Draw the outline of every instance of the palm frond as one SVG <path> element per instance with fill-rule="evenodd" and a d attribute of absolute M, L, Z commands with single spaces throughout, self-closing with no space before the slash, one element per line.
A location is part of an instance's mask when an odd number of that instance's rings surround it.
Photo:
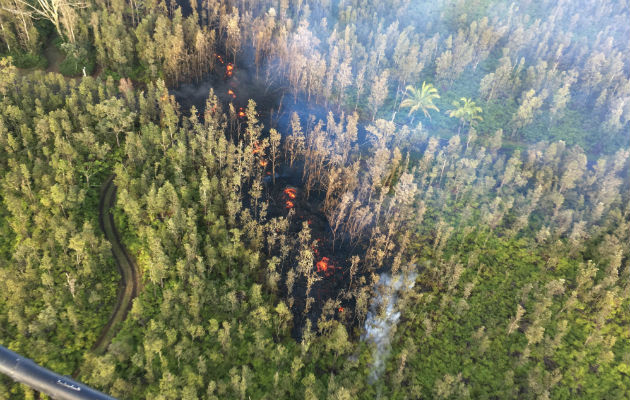
<path fill-rule="evenodd" d="M 424 81 L 420 89 L 410 85 L 406 86 L 405 91 L 405 97 L 399 107 L 406 108 L 410 108 L 408 116 L 421 109 L 426 117 L 430 117 L 428 111 L 433 110 L 440 111 L 433 102 L 433 100 L 440 97 L 435 87 L 431 84 Z"/>

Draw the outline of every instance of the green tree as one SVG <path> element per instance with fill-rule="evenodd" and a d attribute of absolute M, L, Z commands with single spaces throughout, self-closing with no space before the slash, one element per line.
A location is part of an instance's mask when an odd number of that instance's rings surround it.
<path fill-rule="evenodd" d="M 448 111 L 449 117 L 456 118 L 460 119 L 460 125 L 458 129 L 458 134 L 463 126 L 467 123 L 472 126 L 475 121 L 480 121 L 484 119 L 479 115 L 482 111 L 482 108 L 476 105 L 475 102 L 468 98 L 463 97 L 458 101 L 453 101 L 452 105 L 457 108 Z"/>
<path fill-rule="evenodd" d="M 94 106 L 89 106 L 93 111 L 94 118 L 96 118 L 99 123 L 98 128 L 100 133 L 105 135 L 110 132 L 114 133 L 117 147 L 120 147 L 120 135 L 131 130 L 135 120 L 136 112 L 130 112 L 122 99 L 110 98 Z"/>
<path fill-rule="evenodd" d="M 400 107 L 406 108 L 410 108 L 408 115 L 410 116 L 418 110 L 422 110 L 425 116 L 430 119 L 429 110 L 433 110 L 440 111 L 437 106 L 433 103 L 434 99 L 440 98 L 437 89 L 431 84 L 424 81 L 421 88 L 415 88 L 409 84 L 406 88 L 406 98 L 401 102 Z"/>

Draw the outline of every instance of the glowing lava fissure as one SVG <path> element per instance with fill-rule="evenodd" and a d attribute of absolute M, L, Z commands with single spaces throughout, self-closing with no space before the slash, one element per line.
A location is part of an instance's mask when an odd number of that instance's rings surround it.
<path fill-rule="evenodd" d="M 297 196 L 297 189 L 290 187 L 288 187 L 283 190 L 283 194 L 282 196 L 285 202 L 285 208 L 287 209 L 291 209 L 295 207 L 295 203 L 294 200 L 296 200 Z"/>
<path fill-rule="evenodd" d="M 356 324 L 354 317 L 356 299 L 348 294 L 352 281 L 349 259 L 352 255 L 361 251 L 339 242 L 334 249 L 330 234 L 330 226 L 321 206 L 323 198 L 321 191 L 312 190 L 308 196 L 301 168 L 303 161 L 296 161 L 295 166 L 290 166 L 282 154 L 273 159 L 274 168 L 271 172 L 272 153 L 267 144 L 263 145 L 267 132 L 262 132 L 247 149 L 255 155 L 249 158 L 260 175 L 265 175 L 263 197 L 268 207 L 266 219 L 277 218 L 285 227 L 274 230 L 282 239 L 267 245 L 269 256 L 283 257 L 283 264 L 277 271 L 280 275 L 277 293 L 287 301 L 294 319 L 292 336 L 299 341 L 307 319 L 316 327 L 324 309 L 334 312 L 326 318 L 336 318 L 347 326 Z M 250 112 L 243 104 L 250 96 L 255 98 L 263 116 L 271 108 L 271 116 L 277 104 L 265 97 L 248 72 L 246 64 L 237 73 L 234 65 L 227 62 L 227 57 L 216 54 L 213 85 L 225 110 L 231 103 L 232 117 L 244 122 Z M 300 274 L 294 266 L 300 255 L 298 235 L 305 225 L 310 231 L 311 238 L 320 238 L 315 246 L 308 246 L 312 253 L 312 260 Z M 276 117 L 279 121 L 278 130 L 283 136 L 288 130 L 288 119 Z M 242 206 L 255 210 L 256 201 L 245 194 Z M 291 287 L 286 283 L 288 271 L 295 273 Z M 245 129 L 246 124 L 234 124 L 235 129 Z M 201 110 L 208 103 L 204 102 L 194 105 Z M 229 132 L 230 138 L 234 139 L 239 136 Z M 316 279 L 314 284 L 308 283 L 308 279 Z"/>
<path fill-rule="evenodd" d="M 322 257 L 320 261 L 316 263 L 317 272 L 322 273 L 325 277 L 329 277 L 333 275 L 337 269 L 342 269 L 332 264 L 331 260 L 327 257 Z"/>
<path fill-rule="evenodd" d="M 323 257 L 320 261 L 316 263 L 317 271 L 320 272 L 327 272 L 329 267 L 329 258 L 327 257 Z"/>
<path fill-rule="evenodd" d="M 331 260 L 327 257 L 323 257 L 320 261 L 316 263 L 317 271 L 317 272 L 322 273 L 327 277 L 333 275 L 336 268 L 330 261 Z"/>
<path fill-rule="evenodd" d="M 351 275 L 350 261 L 353 255 L 362 252 L 344 243 L 333 247 L 328 219 L 322 210 L 323 194 L 313 191 L 307 198 L 299 168 L 292 169 L 283 163 L 274 183 L 270 179 L 265 181 L 270 198 L 268 218 L 286 219 L 287 223 L 284 239 L 289 245 L 287 259 L 297 261 L 307 248 L 312 256 L 310 267 L 299 273 L 296 264 L 288 265 L 283 269 L 279 293 L 289 304 L 294 320 L 292 335 L 297 341 L 301 340 L 308 319 L 315 330 L 324 313 L 328 319 L 336 319 L 348 328 L 357 324 L 359 320 L 354 318 L 356 311 L 356 297 L 351 289 L 353 280 L 358 280 L 363 274 L 360 270 Z M 269 255 L 282 256 L 282 249 L 278 240 Z M 300 243 L 300 236 L 306 238 L 305 232 L 308 232 L 308 242 Z M 293 271 L 290 280 L 287 280 L 289 271 Z M 308 243 L 308 247 L 302 246 Z"/>
<path fill-rule="evenodd" d="M 292 188 L 286 188 L 284 191 L 284 193 L 287 197 L 291 199 L 295 199 L 297 195 L 297 193 L 296 189 Z"/>

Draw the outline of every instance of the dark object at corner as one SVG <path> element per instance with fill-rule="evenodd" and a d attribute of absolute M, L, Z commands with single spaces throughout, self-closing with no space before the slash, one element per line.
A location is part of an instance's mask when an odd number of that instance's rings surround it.
<path fill-rule="evenodd" d="M 16 353 L 0 345 L 0 373 L 7 375 L 15 381 L 26 385 L 39 392 L 47 394 L 54 399 L 65 400 L 116 400 L 116 399 L 100 392 L 74 380 L 66 376 L 60 375 L 40 366 L 31 360 Z"/>

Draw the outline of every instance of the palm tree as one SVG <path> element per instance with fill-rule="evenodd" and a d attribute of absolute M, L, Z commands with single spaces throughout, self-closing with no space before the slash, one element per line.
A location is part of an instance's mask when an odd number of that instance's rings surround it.
<path fill-rule="evenodd" d="M 482 107 L 476 106 L 475 102 L 470 99 L 462 97 L 459 101 L 453 101 L 452 105 L 457 108 L 448 111 L 448 116 L 455 118 L 459 118 L 461 123 L 458 129 L 458 134 L 467 121 L 471 127 L 475 121 L 480 121 L 484 119 L 479 115 L 482 111 Z"/>
<path fill-rule="evenodd" d="M 431 119 L 428 111 L 432 109 L 439 112 L 440 110 L 434 105 L 433 100 L 440 97 L 435 87 L 429 83 L 423 82 L 422 87 L 420 88 L 415 88 L 410 85 L 406 86 L 406 92 L 405 94 L 406 98 L 401 103 L 399 107 L 410 108 L 408 116 L 410 116 L 418 110 L 421 109 L 427 118 Z"/>

